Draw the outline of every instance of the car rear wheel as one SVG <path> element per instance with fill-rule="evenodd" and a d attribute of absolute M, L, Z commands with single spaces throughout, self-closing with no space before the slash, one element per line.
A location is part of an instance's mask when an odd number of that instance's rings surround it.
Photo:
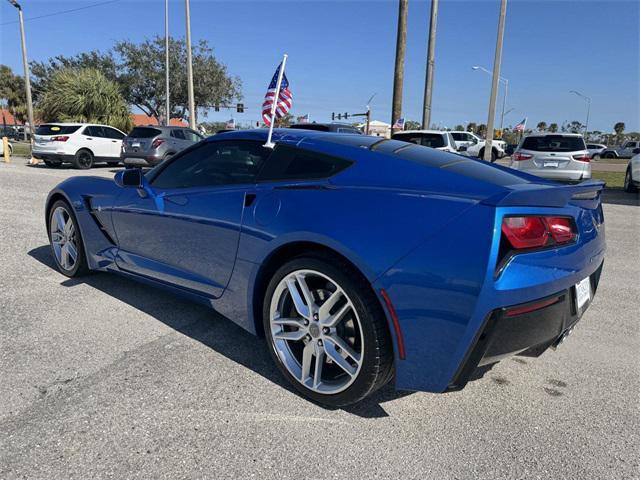
<path fill-rule="evenodd" d="M 272 278 L 267 288 L 263 306 L 263 323 L 270 353 L 279 368 L 295 389 L 315 402 L 335 407 L 345 406 L 361 400 L 388 382 L 393 374 L 391 341 L 384 314 L 378 301 L 367 282 L 345 262 L 331 255 L 297 257 L 281 267 Z"/>
<path fill-rule="evenodd" d="M 78 151 L 75 156 L 73 162 L 74 166 L 78 169 L 90 169 L 93 165 L 94 160 L 93 155 L 89 150 L 83 150 Z"/>
<path fill-rule="evenodd" d="M 634 193 L 638 191 L 638 188 L 634 185 L 632 177 L 631 169 L 627 168 L 624 181 L 624 189 L 625 191 L 630 193 Z"/>
<path fill-rule="evenodd" d="M 76 218 L 71 208 L 65 201 L 59 200 L 51 207 L 49 214 L 49 238 L 52 251 L 58 270 L 65 275 L 69 277 L 76 277 L 87 273 L 88 269 L 82 239 Z"/>
<path fill-rule="evenodd" d="M 609 159 L 613 159 L 617 157 L 616 156 L 614 153 L 610 152 L 606 152 L 603 156 L 603 158 Z"/>

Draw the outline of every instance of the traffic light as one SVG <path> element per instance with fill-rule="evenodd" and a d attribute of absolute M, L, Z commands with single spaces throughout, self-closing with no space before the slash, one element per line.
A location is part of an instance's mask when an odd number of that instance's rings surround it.
<path fill-rule="evenodd" d="M 214 109 L 217 113 L 218 112 L 220 111 L 220 107 L 219 104 L 215 103 L 217 104 L 214 104 Z"/>
<path fill-rule="evenodd" d="M 335 113 L 332 112 L 331 118 L 333 122 L 335 119 Z"/>
<path fill-rule="evenodd" d="M 344 114 L 344 119 L 348 119 L 348 114 L 346 111 Z"/>
<path fill-rule="evenodd" d="M 340 113 L 337 115 L 338 120 L 340 120 L 342 117 Z"/>
<path fill-rule="evenodd" d="M 243 113 L 244 111 L 244 104 L 240 103 L 238 103 L 237 106 L 237 113 Z"/>

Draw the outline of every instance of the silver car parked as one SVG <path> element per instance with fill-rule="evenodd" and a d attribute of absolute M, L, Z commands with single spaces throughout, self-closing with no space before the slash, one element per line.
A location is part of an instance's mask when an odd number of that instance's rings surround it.
<path fill-rule="evenodd" d="M 578 134 L 564 133 L 533 133 L 524 136 L 511 158 L 511 167 L 519 170 L 551 180 L 571 182 L 577 182 L 591 178 L 591 171 L 590 156 L 582 136 Z"/>
<path fill-rule="evenodd" d="M 124 139 L 122 145 L 121 159 L 124 164 L 130 166 L 153 166 L 196 143 L 204 139 L 202 135 L 186 127 L 164 126 L 140 126 L 134 128 Z"/>

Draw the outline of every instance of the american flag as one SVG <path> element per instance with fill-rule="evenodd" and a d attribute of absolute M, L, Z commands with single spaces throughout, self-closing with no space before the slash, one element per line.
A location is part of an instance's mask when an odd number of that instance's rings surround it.
<path fill-rule="evenodd" d="M 405 123 L 405 119 L 401 117 L 396 120 L 392 128 L 397 129 L 404 129 Z"/>
<path fill-rule="evenodd" d="M 514 126 L 514 131 L 518 131 L 522 132 L 524 131 L 526 126 L 527 118 L 525 117 L 521 122 Z"/>
<path fill-rule="evenodd" d="M 283 74 L 275 112 L 275 118 L 280 118 L 284 117 L 292 106 L 292 94 L 289 88 L 289 83 L 285 74 Z M 271 111 L 273 104 L 276 91 L 278 77 L 282 64 L 280 64 L 277 69 L 269 85 L 262 107 L 262 114 L 264 123 L 268 126 L 270 126 L 271 120 Z"/>

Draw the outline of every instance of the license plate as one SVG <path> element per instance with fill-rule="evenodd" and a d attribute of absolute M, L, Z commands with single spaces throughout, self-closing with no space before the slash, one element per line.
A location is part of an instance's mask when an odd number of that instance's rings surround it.
<path fill-rule="evenodd" d="M 552 167 L 557 168 L 559 166 L 559 162 L 544 162 L 544 167 Z"/>
<path fill-rule="evenodd" d="M 577 307 L 579 311 L 591 298 L 591 291 L 590 278 L 588 277 L 577 283 L 575 287 L 576 289 L 576 297 Z"/>

